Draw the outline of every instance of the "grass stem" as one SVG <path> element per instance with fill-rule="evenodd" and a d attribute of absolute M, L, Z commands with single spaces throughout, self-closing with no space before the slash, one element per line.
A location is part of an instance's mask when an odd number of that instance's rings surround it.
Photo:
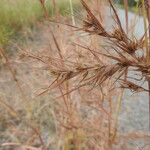
<path fill-rule="evenodd" d="M 70 4 L 70 8 L 72 19 L 72 24 L 75 25 L 75 21 L 73 8 L 73 4 L 72 0 L 69 0 Z"/>

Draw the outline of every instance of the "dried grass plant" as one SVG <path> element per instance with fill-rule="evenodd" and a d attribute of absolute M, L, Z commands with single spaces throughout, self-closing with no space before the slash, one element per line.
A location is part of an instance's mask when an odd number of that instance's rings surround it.
<path fill-rule="evenodd" d="M 116 10 L 111 0 L 108 0 L 108 4 L 112 10 L 115 23 L 112 30 L 108 31 L 105 26 L 105 23 L 100 20 L 101 13 L 92 11 L 92 6 L 89 7 L 88 3 L 83 0 L 80 1 L 87 14 L 85 19 L 81 18 L 83 23 L 81 28 L 76 26 L 73 19 L 73 25 L 65 25 L 70 26 L 80 33 L 85 33 L 91 38 L 87 38 L 87 41 L 91 40 L 91 45 L 85 42 L 84 45 L 81 41 L 81 38 L 76 41 L 72 46 L 73 51 L 69 47 L 69 52 L 64 50 L 63 46 L 59 42 L 59 37 L 56 37 L 52 30 L 52 37 L 58 53 L 55 57 L 39 54 L 40 55 L 27 54 L 28 56 L 41 61 L 46 65 L 47 70 L 55 77 L 53 82 L 46 88 L 37 95 L 41 95 L 47 92 L 58 88 L 60 92 L 60 96 L 56 96 L 58 107 L 54 110 L 59 126 L 58 133 L 63 137 L 59 140 L 63 142 L 64 149 L 87 149 L 113 149 L 113 145 L 116 144 L 116 141 L 119 137 L 117 122 L 123 94 L 123 89 L 128 89 L 134 92 L 150 92 L 149 88 L 147 89 L 140 84 L 143 80 L 149 84 L 149 59 L 148 55 L 149 49 L 145 53 L 146 45 L 146 36 L 147 32 L 138 39 L 135 37 L 130 37 L 128 34 L 128 8 L 127 1 L 124 1 L 126 10 L 126 32 L 123 28 Z M 130 71 L 134 72 L 135 76 L 130 76 Z M 98 44 L 95 46 L 98 39 L 102 45 Z M 116 91 L 120 91 L 118 95 L 116 95 Z M 136 78 L 136 74 L 138 74 L 139 78 Z M 94 45 L 92 43 L 94 38 Z"/>
<path fill-rule="evenodd" d="M 49 148 L 50 145 L 55 145 L 53 149 L 76 150 L 92 149 L 95 150 L 111 150 L 116 149 L 117 145 L 122 146 L 121 148 L 126 150 L 131 149 L 126 141 L 129 139 L 149 137 L 149 134 L 139 134 L 121 135 L 118 131 L 118 118 L 123 96 L 124 89 L 128 89 L 134 92 L 132 93 L 146 92 L 150 93 L 150 87 L 146 88 L 140 83 L 144 82 L 150 83 L 150 77 L 149 50 L 146 44 L 149 40 L 147 34 L 147 28 L 145 28 L 145 34 L 138 39 L 135 37 L 130 37 L 128 27 L 128 10 L 127 1 L 125 1 L 126 19 L 126 30 L 123 28 L 115 7 L 112 1 L 108 0 L 108 4 L 113 13 L 112 17 L 115 23 L 112 29 L 108 30 L 104 21 L 102 12 L 103 8 L 98 8 L 94 11 L 95 6 L 94 2 L 92 4 L 84 0 L 80 0 L 85 11 L 83 16 L 87 16 L 78 18 L 82 23 L 82 27 L 76 26 L 74 15 L 72 18 L 72 22 L 59 23 L 50 19 L 44 6 L 44 1 L 40 0 L 44 9 L 46 18 L 51 22 L 50 30 L 52 42 L 50 44 L 50 49 L 33 53 L 24 50 L 22 53 L 22 57 L 41 62 L 42 69 L 46 70 L 52 81 L 47 87 L 42 89 L 35 94 L 38 96 L 43 96 L 44 94 L 51 93 L 53 103 L 51 111 L 55 122 L 55 127 L 56 133 L 54 140 L 45 144 L 41 137 L 39 135 L 44 150 Z M 99 6 L 103 6 L 105 2 L 99 1 L 95 1 Z M 26 149 L 33 149 L 35 148 L 23 146 Z M 134 76 L 130 76 L 130 72 L 134 72 Z M 150 145 L 145 145 L 142 149 Z M 71 30 L 67 28 L 71 26 Z M 123 141 L 123 145 L 121 145 L 121 141 Z M 71 1 L 70 1 L 70 5 L 72 8 Z"/>

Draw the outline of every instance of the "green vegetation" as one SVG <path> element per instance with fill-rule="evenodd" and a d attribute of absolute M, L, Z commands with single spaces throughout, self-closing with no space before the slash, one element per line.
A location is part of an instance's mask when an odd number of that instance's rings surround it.
<path fill-rule="evenodd" d="M 37 21 L 41 19 L 42 19 L 44 14 L 41 6 L 39 0 L 12 0 L 1 0 L 0 3 L 0 46 L 2 46 L 6 45 L 11 37 L 21 30 L 26 27 L 32 27 L 35 23 Z M 56 6 L 55 6 L 60 13 L 64 15 L 66 11 L 69 11 L 69 0 L 57 0 L 56 2 Z M 46 1 L 46 6 L 48 11 L 51 15 L 54 14 L 53 5 L 51 1 L 49 0 Z M 75 0 L 74 3 L 74 7 L 77 8 L 79 3 Z"/>
<path fill-rule="evenodd" d="M 41 8 L 38 1 L 34 0 L 33 1 L 25 0 L 17 0 L 13 1 L 1 0 L 0 3 L 0 29 L 1 27 L 0 34 L 0 44 L 1 46 L 7 44 L 9 38 L 21 29 L 26 26 L 30 26 L 31 25 L 38 19 L 42 16 L 41 9 Z"/>
<path fill-rule="evenodd" d="M 137 5 L 136 4 L 140 1 L 136 0 L 128 0 L 128 5 L 129 7 L 133 7 Z M 115 2 L 119 4 L 124 5 L 124 0 L 115 0 Z"/>
<path fill-rule="evenodd" d="M 132 12 L 137 13 L 138 11 L 138 6 L 136 5 L 137 6 L 128 7 L 129 11 Z M 124 5 L 120 4 L 116 4 L 118 8 L 123 9 L 124 9 Z"/>

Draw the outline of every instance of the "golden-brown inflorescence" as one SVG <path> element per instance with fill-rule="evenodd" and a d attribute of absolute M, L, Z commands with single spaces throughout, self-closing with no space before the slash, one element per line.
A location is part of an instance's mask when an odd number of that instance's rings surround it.
<path fill-rule="evenodd" d="M 133 39 L 129 38 L 122 27 L 120 20 L 117 14 L 116 10 L 113 5 L 111 1 L 109 0 L 109 3 L 113 11 L 115 16 L 115 20 L 117 24 L 117 26 L 113 31 L 109 32 L 105 29 L 104 25 L 96 18 L 84 0 L 81 0 L 82 4 L 86 11 L 88 15 L 87 14 L 87 19 L 83 21 L 84 24 L 82 30 L 91 34 L 99 35 L 100 36 L 104 38 L 103 40 L 108 40 L 110 44 L 111 45 L 109 50 L 107 51 L 114 51 L 116 54 L 113 55 L 101 54 L 102 55 L 109 58 L 114 61 L 116 61 L 115 65 L 113 65 L 112 70 L 114 71 L 106 72 L 110 75 L 106 75 L 104 72 L 105 79 L 106 78 L 110 76 L 111 76 L 117 72 L 120 72 L 121 74 L 118 79 L 120 78 L 120 80 L 125 73 L 126 71 L 126 69 L 130 68 L 135 69 L 138 73 L 138 71 L 142 73 L 143 76 L 146 80 L 148 77 L 149 67 L 146 62 L 144 56 L 144 34 L 139 40 L 134 38 Z M 138 51 L 142 51 L 142 56 L 139 57 L 138 55 Z M 105 66 L 103 67 L 107 70 L 106 68 L 112 66 L 112 65 Z M 147 73 L 144 72 L 147 70 Z M 121 72 L 124 71 L 124 74 Z M 103 78 L 98 78 L 101 79 Z"/>
<path fill-rule="evenodd" d="M 108 0 L 108 1 L 114 13 L 114 18 L 116 23 L 116 27 L 111 31 L 107 31 L 104 24 L 99 21 L 87 4 L 84 0 L 81 0 L 81 2 L 85 10 L 86 10 L 87 16 L 83 21 L 83 27 L 75 27 L 79 31 L 83 31 L 92 35 L 100 36 L 103 40 L 107 42 L 107 47 L 103 48 L 108 51 L 103 53 L 100 51 L 94 50 L 88 47 L 78 44 L 74 44 L 77 46 L 90 52 L 97 60 L 97 63 L 85 65 L 83 64 L 79 67 L 76 63 L 72 62 L 72 67 L 70 68 L 67 66 L 66 59 L 64 60 L 61 54 L 61 50 L 53 33 L 53 38 L 59 54 L 59 60 L 58 59 L 52 59 L 53 64 L 50 65 L 50 70 L 53 75 L 55 75 L 57 80 L 54 82 L 58 83 L 56 84 L 71 80 L 75 77 L 80 77 L 80 81 L 78 83 L 78 87 L 81 86 L 93 83 L 96 85 L 100 85 L 109 79 L 114 77 L 114 82 L 122 80 L 123 77 L 128 69 L 134 70 L 135 74 L 140 71 L 142 77 L 141 79 L 149 80 L 149 73 L 150 67 L 147 63 L 145 56 L 144 48 L 145 44 L 145 36 L 143 35 L 140 39 L 132 38 L 128 37 L 122 26 L 116 10 L 111 1 L 112 0 Z M 98 61 L 100 56 L 102 56 L 110 60 L 111 64 L 104 64 Z M 33 56 L 46 64 L 44 56 L 39 57 Z M 137 53 L 140 51 L 142 52 L 142 57 Z M 60 59 L 61 64 L 63 61 L 63 65 L 57 64 Z"/>

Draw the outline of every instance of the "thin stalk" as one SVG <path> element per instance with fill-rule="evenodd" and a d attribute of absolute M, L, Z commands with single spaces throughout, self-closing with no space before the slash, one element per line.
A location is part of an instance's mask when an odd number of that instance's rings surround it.
<path fill-rule="evenodd" d="M 148 4 L 147 4 L 147 17 L 148 17 L 148 25 L 149 25 L 148 27 L 149 27 L 149 38 L 150 38 L 150 1 L 149 0 L 147 1 Z M 150 40 L 150 39 L 149 39 Z M 149 50 L 150 51 L 150 50 Z M 150 52 L 149 52 L 150 53 Z"/>
<path fill-rule="evenodd" d="M 53 6 L 53 14 L 56 15 L 56 1 L 54 0 L 52 0 Z"/>
<path fill-rule="evenodd" d="M 148 80 L 148 84 L 149 92 L 149 132 L 150 130 L 150 80 Z"/>
<path fill-rule="evenodd" d="M 142 0 L 142 11 L 144 18 L 144 23 L 145 35 L 146 49 L 146 57 L 147 65 L 149 65 L 150 63 L 150 50 L 148 44 L 150 40 L 150 25 L 149 27 L 150 23 L 150 0 Z M 150 130 L 150 80 L 148 77 L 147 80 L 149 91 L 149 132 Z M 149 33 L 149 37 L 148 39 L 147 26 L 147 22 L 146 22 L 147 20 L 148 18 L 148 25 Z M 147 16 L 146 14 L 147 12 Z"/>
<path fill-rule="evenodd" d="M 44 12 L 45 18 L 49 18 L 49 15 L 47 9 L 45 5 L 45 0 L 39 0 L 39 1 Z"/>
<path fill-rule="evenodd" d="M 114 139 L 115 139 L 117 134 L 118 122 L 119 114 L 121 110 L 122 102 L 124 91 L 124 89 L 122 89 L 118 97 L 117 102 L 116 110 L 115 121 L 115 130 L 113 134 L 112 141 L 114 141 Z"/>
<path fill-rule="evenodd" d="M 143 20 L 144 24 L 145 38 L 146 51 L 146 55 L 145 53 L 147 62 L 149 60 L 148 55 L 149 54 L 148 50 L 149 52 L 148 48 L 149 50 L 148 45 L 148 40 L 147 27 L 147 19 L 145 7 L 145 2 L 146 1 L 142 0 L 142 8 Z"/>
<path fill-rule="evenodd" d="M 72 19 L 72 23 L 75 27 L 75 21 L 73 8 L 73 4 L 72 0 L 69 0 L 70 4 L 70 8 Z"/>
<path fill-rule="evenodd" d="M 109 121 L 108 128 L 109 142 L 110 148 L 112 145 L 112 138 L 111 140 L 112 136 L 111 138 L 111 132 L 112 124 L 111 119 L 107 120 Z M 110 111 L 109 112 L 111 116 L 112 114 L 112 98 L 113 97 L 109 96 L 109 107 Z"/>
<path fill-rule="evenodd" d="M 148 20 L 149 34 L 149 41 L 150 39 L 150 0 L 147 0 L 147 7 L 146 5 L 147 9 L 147 14 Z M 150 49 L 148 47 L 148 61 L 150 64 Z"/>
<path fill-rule="evenodd" d="M 150 8 L 148 7 L 147 9 L 145 6 L 146 3 L 150 4 L 150 1 L 148 0 L 142 0 L 142 8 L 143 20 L 144 24 L 145 36 L 145 41 L 146 49 L 145 58 L 147 62 L 147 66 L 148 65 L 150 64 L 150 52 L 149 48 L 148 43 L 150 39 L 148 39 L 147 26 L 147 19 L 148 17 L 148 21 L 150 25 Z M 149 132 L 150 130 L 150 92 L 149 93 Z M 150 91 L 150 81 L 148 77 L 147 80 L 149 91 Z M 150 34 L 150 27 L 149 29 L 149 36 Z M 146 12 L 147 10 L 147 14 L 146 16 Z"/>
<path fill-rule="evenodd" d="M 149 31 L 149 42 L 150 40 L 150 0 L 149 0 L 145 1 L 145 2 L 147 6 L 146 5 L 147 9 L 146 7 L 147 11 L 148 25 Z M 150 130 L 150 80 L 148 77 L 148 81 L 149 95 L 149 132 Z M 147 60 L 149 66 L 150 63 L 150 50 L 148 46 L 147 55 Z"/>
<path fill-rule="evenodd" d="M 129 25 L 128 20 L 128 0 L 124 0 L 125 13 L 126 23 L 126 31 L 128 34 L 128 25 L 129 27 L 128 23 Z"/>
<path fill-rule="evenodd" d="M 113 135 L 112 140 L 114 140 L 116 138 L 118 126 L 118 122 L 119 114 L 121 110 L 123 97 L 124 93 L 124 89 L 121 89 L 119 96 L 117 100 L 116 114 L 115 119 L 115 128 L 116 128 Z M 128 34 L 129 27 L 128 18 L 128 0 L 124 0 L 125 15 L 126 21 L 126 33 Z M 128 67 L 125 72 L 124 81 L 128 80 L 127 79 L 128 71 Z"/>

